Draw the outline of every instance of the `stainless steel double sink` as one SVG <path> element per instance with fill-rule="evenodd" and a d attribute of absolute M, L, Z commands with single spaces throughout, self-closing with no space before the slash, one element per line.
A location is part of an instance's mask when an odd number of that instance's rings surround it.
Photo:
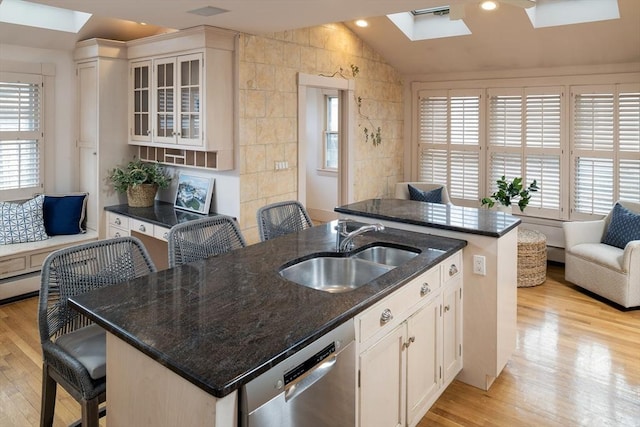
<path fill-rule="evenodd" d="M 344 254 L 320 254 L 281 268 L 280 275 L 288 280 L 307 287 L 322 291 L 333 293 L 348 292 L 370 282 L 396 267 L 403 264 L 418 255 L 421 251 L 415 248 L 391 246 L 381 243 L 372 245 Z"/>

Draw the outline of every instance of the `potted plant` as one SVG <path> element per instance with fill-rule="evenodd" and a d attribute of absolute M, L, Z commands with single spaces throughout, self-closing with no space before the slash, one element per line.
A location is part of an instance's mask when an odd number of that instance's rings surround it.
<path fill-rule="evenodd" d="M 134 207 L 148 207 L 153 205 L 158 188 L 167 188 L 171 180 L 165 173 L 159 163 L 145 163 L 136 158 L 124 167 L 117 167 L 111 171 L 110 178 L 113 183 L 115 190 L 120 193 L 126 193 L 129 206 Z"/>
<path fill-rule="evenodd" d="M 531 193 L 540 190 L 535 179 L 527 188 L 523 188 L 522 177 L 516 177 L 510 182 L 507 181 L 504 175 L 496 181 L 498 185 L 498 191 L 494 192 L 490 197 L 486 197 L 481 200 L 482 206 L 487 205 L 491 209 L 497 202 L 501 205 L 511 210 L 511 203 L 516 201 L 522 213 L 528 204 L 531 198 Z"/>

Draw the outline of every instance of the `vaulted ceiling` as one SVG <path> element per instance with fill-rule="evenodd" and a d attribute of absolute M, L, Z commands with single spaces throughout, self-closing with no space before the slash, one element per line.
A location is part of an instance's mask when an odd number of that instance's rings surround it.
<path fill-rule="evenodd" d="M 464 21 L 471 31 L 472 35 L 417 41 L 411 41 L 387 18 L 387 14 L 460 3 L 473 3 L 477 0 L 183 0 L 118 0 L 98 1 L 76 0 L 31 0 L 43 4 L 92 13 L 92 17 L 79 34 L 64 33 L 11 24 L 0 24 L 0 42 L 4 43 L 47 48 L 72 49 L 76 41 L 94 37 L 128 40 L 148 35 L 205 24 L 255 34 L 288 30 L 335 22 L 343 22 L 404 75 L 476 71 L 509 70 L 528 68 L 625 63 L 640 63 L 640 0 L 617 0 L 621 19 L 534 29 L 523 9 L 504 4 L 492 13 L 483 12 L 473 4 L 467 6 Z M 214 7 L 227 11 L 211 16 L 196 15 L 188 12 L 204 7 Z M 358 18 L 366 18 L 370 25 L 366 28 L 355 27 L 353 20 Z M 571 0 L 583 2 L 586 8 L 594 0 Z M 149 24 L 142 27 L 139 22 Z"/>

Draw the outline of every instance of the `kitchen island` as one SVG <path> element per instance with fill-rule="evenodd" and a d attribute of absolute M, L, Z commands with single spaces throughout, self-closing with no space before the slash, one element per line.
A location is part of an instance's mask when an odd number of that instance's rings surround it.
<path fill-rule="evenodd" d="M 314 254 L 335 252 L 335 223 L 330 223 L 211 258 L 153 274 L 72 298 L 70 304 L 107 330 L 107 401 L 109 406 L 108 425 L 148 425 L 161 420 L 166 425 L 208 425 L 237 426 L 238 388 L 338 326 L 346 322 L 464 247 L 465 241 L 388 228 L 383 231 L 366 233 L 355 238 L 356 248 L 377 242 L 418 248 L 421 254 L 367 284 L 349 292 L 332 294 L 311 289 L 283 279 L 279 273 L 281 267 Z"/>
<path fill-rule="evenodd" d="M 508 361 L 515 349 L 517 328 L 517 228 L 521 221 L 514 216 L 493 210 L 462 207 L 449 204 L 440 204 L 398 199 L 370 199 L 335 208 L 342 217 L 371 222 L 378 221 L 387 226 L 418 232 L 467 240 L 468 244 L 463 253 L 463 263 L 465 282 L 465 300 L 463 322 L 464 327 L 463 336 L 464 357 L 463 369 L 456 379 L 487 391 Z"/>

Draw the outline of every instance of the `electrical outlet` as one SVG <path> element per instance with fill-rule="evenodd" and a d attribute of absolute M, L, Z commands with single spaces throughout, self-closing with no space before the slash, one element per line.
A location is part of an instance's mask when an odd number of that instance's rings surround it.
<path fill-rule="evenodd" d="M 482 275 L 486 275 L 486 260 L 485 256 L 478 255 L 474 255 L 473 258 L 473 270 L 474 274 Z"/>

